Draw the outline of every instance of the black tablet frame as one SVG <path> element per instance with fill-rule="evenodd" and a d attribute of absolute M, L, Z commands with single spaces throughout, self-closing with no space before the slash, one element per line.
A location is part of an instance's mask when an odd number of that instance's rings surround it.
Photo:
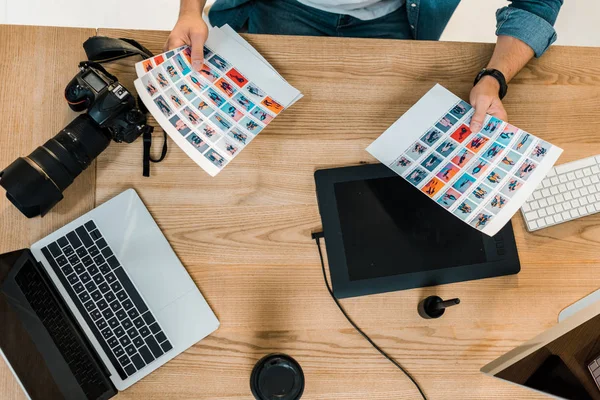
<path fill-rule="evenodd" d="M 365 165 L 319 170 L 314 173 L 319 210 L 322 221 L 330 272 L 334 293 L 337 298 L 345 298 L 429 286 L 508 275 L 518 273 L 521 269 L 513 230 L 510 222 L 492 238 L 483 233 L 487 262 L 483 263 L 402 274 L 377 278 L 351 281 L 348 273 L 345 252 L 334 187 L 336 183 L 390 177 L 396 176 L 395 172 L 382 164 L 369 164 Z"/>

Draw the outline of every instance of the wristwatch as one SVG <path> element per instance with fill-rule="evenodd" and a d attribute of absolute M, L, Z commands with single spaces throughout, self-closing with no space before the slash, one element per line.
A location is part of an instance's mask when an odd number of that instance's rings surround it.
<path fill-rule="evenodd" d="M 499 93 L 499 98 L 502 99 L 506 96 L 508 87 L 506 80 L 503 73 L 495 69 L 491 69 L 483 68 L 476 77 L 474 81 L 474 86 L 485 76 L 491 76 L 495 78 L 498 82 L 500 86 Z"/>

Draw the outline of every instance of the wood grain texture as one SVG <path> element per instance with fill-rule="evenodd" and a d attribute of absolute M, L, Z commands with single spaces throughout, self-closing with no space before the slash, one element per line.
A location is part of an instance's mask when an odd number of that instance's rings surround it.
<path fill-rule="evenodd" d="M 313 176 L 316 169 L 376 161 L 363 149 L 437 82 L 467 99 L 474 75 L 487 61 L 493 49 L 492 45 L 380 40 L 255 36 L 245 36 L 289 82 L 303 92 L 306 97 L 281 115 L 216 178 L 209 177 L 172 142 L 165 162 L 152 165 L 151 178 L 141 177 L 141 143 L 113 145 L 98 158 L 96 177 L 96 197 L 98 205 L 130 186 L 136 189 L 220 320 L 221 329 L 120 395 L 124 399 L 250 399 L 249 376 L 254 363 L 265 354 L 281 350 L 300 361 L 307 379 L 305 399 L 418 399 L 418 393 L 405 377 L 366 343 L 348 324 L 329 297 L 322 279 L 318 255 L 309 233 L 320 228 Z M 519 215 L 513 219 L 522 267 L 519 275 L 343 300 L 344 308 L 373 339 L 407 368 L 421 384 L 430 399 L 540 399 L 544 397 L 480 374 L 480 367 L 555 324 L 559 310 L 599 287 L 600 256 L 597 252 L 600 229 L 600 214 L 529 235 Z M 561 162 L 600 153 L 600 139 L 595 133 L 597 111 L 600 107 L 600 49 L 554 47 L 540 60 L 535 60 L 515 78 L 505 102 L 512 123 L 566 149 Z M 430 294 L 461 298 L 461 304 L 436 321 L 424 321 L 417 316 L 417 301 Z M 160 52 L 168 32 L 100 30 L 99 35 L 134 38 L 156 53 Z M 133 88 L 133 59 L 110 64 L 110 68 L 128 88 Z"/>
<path fill-rule="evenodd" d="M 86 39 L 95 34 L 95 29 L 75 29 L 0 25 L 0 80 L 1 84 L 0 97 L 0 169 L 4 168 L 18 157 L 25 156 L 54 135 L 75 117 L 64 99 L 64 88 L 77 72 L 78 62 L 86 58 L 81 45 Z M 65 198 L 44 218 L 27 219 L 5 198 L 3 188 L 0 197 L 0 253 L 27 247 L 47 234 L 92 208 L 94 203 L 95 163 L 64 192 Z M 0 361 L 0 399 L 24 399 L 19 387 L 4 362 Z"/>

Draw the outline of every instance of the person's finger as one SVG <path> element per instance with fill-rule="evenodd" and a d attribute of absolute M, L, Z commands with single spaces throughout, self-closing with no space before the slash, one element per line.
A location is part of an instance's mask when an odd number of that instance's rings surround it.
<path fill-rule="evenodd" d="M 504 121 L 508 122 L 508 118 L 507 113 L 501 101 L 496 101 L 494 102 L 493 102 L 489 110 L 488 111 L 489 114 L 494 116 Z"/>
<path fill-rule="evenodd" d="M 470 126 L 471 132 L 478 133 L 482 129 L 485 118 L 489 108 L 492 102 L 484 97 L 479 97 L 474 103 L 473 105 L 475 109 L 474 113 L 471 120 Z"/>
<path fill-rule="evenodd" d="M 170 35 L 164 47 L 165 52 L 182 46 L 186 44 L 186 43 L 181 37 L 172 35 Z"/>
<path fill-rule="evenodd" d="M 193 32 L 190 34 L 191 44 L 191 49 L 192 53 L 191 54 L 192 66 L 196 71 L 200 71 L 203 64 L 203 50 L 204 44 L 206 40 L 205 35 L 201 32 Z"/>

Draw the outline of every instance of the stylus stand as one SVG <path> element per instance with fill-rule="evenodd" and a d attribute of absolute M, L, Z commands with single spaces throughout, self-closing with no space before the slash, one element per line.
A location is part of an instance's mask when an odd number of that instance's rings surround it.
<path fill-rule="evenodd" d="M 433 319 L 441 317 L 444 313 L 446 308 L 460 304 L 460 300 L 457 298 L 445 301 L 441 298 L 437 296 L 429 296 L 420 302 L 418 306 L 418 312 L 421 317 L 425 319 Z"/>

